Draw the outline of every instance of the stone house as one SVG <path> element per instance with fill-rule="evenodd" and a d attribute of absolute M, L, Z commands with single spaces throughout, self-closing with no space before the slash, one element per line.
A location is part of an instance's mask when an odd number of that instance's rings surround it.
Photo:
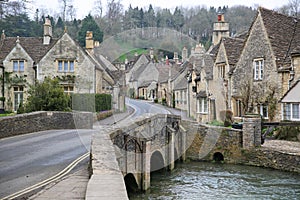
<path fill-rule="evenodd" d="M 66 32 L 59 38 L 52 38 L 52 27 L 49 19 L 46 19 L 44 26 L 44 37 L 6 37 L 4 32 L 1 37 L 0 52 L 0 65 L 2 69 L 2 82 L 1 93 L 5 98 L 5 110 L 17 111 L 20 104 L 26 101 L 28 88 L 37 81 L 43 81 L 45 77 L 58 77 L 66 93 L 102 93 L 102 88 L 105 81 L 113 85 L 114 81 L 113 78 L 89 52 L 81 47 Z"/>
<path fill-rule="evenodd" d="M 300 45 L 298 42 L 298 47 L 291 53 L 292 59 L 292 69 L 290 79 L 289 78 L 288 90 L 285 94 L 280 101 L 282 104 L 282 120 L 300 121 L 300 69 Z"/>
<path fill-rule="evenodd" d="M 134 60 L 128 62 L 127 65 L 125 72 L 125 79 L 127 94 L 129 97 L 136 98 L 138 97 L 138 88 L 137 81 L 134 79 L 137 79 L 136 74 L 139 74 L 145 66 L 145 65 L 149 64 L 151 59 L 146 55 L 145 54 L 141 54 L 141 55 L 138 56 L 137 54 L 134 59 Z"/>
<path fill-rule="evenodd" d="M 195 56 L 191 56 L 190 61 L 193 65 L 193 69 L 189 71 L 189 75 L 188 86 L 189 87 L 188 94 L 189 105 L 190 107 L 188 111 L 189 116 L 195 119 L 199 122 L 208 122 L 215 117 L 215 111 L 211 108 L 214 108 L 213 100 L 210 98 L 211 94 L 209 90 L 209 84 L 213 77 L 212 71 L 213 65 L 213 58 L 207 53 L 203 52 L 200 54 Z"/>
<path fill-rule="evenodd" d="M 181 68 L 180 70 L 171 81 L 171 85 L 173 89 L 173 92 L 175 96 L 175 108 L 187 111 L 188 109 L 188 89 L 187 91 L 188 84 L 187 75 L 188 71 L 192 69 L 192 65 L 189 61 L 188 63 L 187 59 L 186 59 L 181 66 Z M 185 47 L 183 51 L 185 51 L 186 48 Z"/>
<path fill-rule="evenodd" d="M 208 85 L 209 95 L 210 93 L 209 100 L 209 104 L 210 104 L 209 108 L 211 115 L 211 120 L 225 121 L 224 115 L 227 110 L 232 110 L 231 101 L 231 75 L 240 56 L 244 43 L 244 39 L 239 37 L 224 37 L 220 41 L 210 53 L 214 61 L 212 71 L 213 75 L 213 79 L 209 81 Z M 238 114 L 241 115 L 241 113 Z"/>
<path fill-rule="evenodd" d="M 281 14 L 271 10 L 260 7 L 247 35 L 244 46 L 239 59 L 232 74 L 231 86 L 232 106 L 237 116 L 240 109 L 242 113 L 248 112 L 261 114 L 266 120 L 273 121 L 278 121 L 282 119 L 282 110 L 279 101 L 288 90 L 292 79 L 297 80 L 300 74 L 295 74 L 295 70 L 292 63 L 293 59 L 292 53 L 296 50 L 299 45 L 300 37 L 300 24 L 297 23 L 299 19 Z"/>

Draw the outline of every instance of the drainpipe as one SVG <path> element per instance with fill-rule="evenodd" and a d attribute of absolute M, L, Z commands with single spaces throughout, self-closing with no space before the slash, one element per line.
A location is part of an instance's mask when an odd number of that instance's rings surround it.
<path fill-rule="evenodd" d="M 295 72 L 294 71 L 294 67 L 292 63 L 292 67 L 291 65 L 292 69 L 290 72 L 290 79 L 288 81 L 288 91 L 290 89 L 291 85 L 291 83 L 294 79 Z"/>
<path fill-rule="evenodd" d="M 4 87 L 5 81 L 5 77 L 4 72 L 5 74 L 5 70 L 4 66 L 0 66 L 1 69 L 2 67 L 2 97 L 6 96 L 5 95 L 5 90 L 4 92 L 5 89 L 5 85 Z M 5 105 L 5 101 L 2 101 L 2 107 L 3 109 Z"/>

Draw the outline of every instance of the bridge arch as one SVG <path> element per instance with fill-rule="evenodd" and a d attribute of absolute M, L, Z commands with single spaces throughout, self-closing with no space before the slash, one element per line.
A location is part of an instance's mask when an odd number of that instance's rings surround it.
<path fill-rule="evenodd" d="M 160 171 L 161 170 L 165 168 L 165 161 L 163 156 L 161 152 L 157 150 L 156 151 L 152 153 L 150 161 L 150 172 Z"/>
<path fill-rule="evenodd" d="M 213 155 L 213 160 L 216 162 L 220 162 L 224 161 L 224 155 L 220 152 L 215 152 Z"/>
<path fill-rule="evenodd" d="M 139 191 L 139 189 L 135 176 L 131 173 L 127 174 L 124 178 L 124 180 L 126 187 L 127 193 L 128 195 L 132 193 L 137 193 L 135 192 Z"/>

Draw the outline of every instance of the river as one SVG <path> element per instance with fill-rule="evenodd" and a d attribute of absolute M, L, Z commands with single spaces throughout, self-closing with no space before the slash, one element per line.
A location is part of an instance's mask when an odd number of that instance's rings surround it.
<path fill-rule="evenodd" d="M 264 199 L 285 200 L 300 199 L 300 176 L 299 174 L 280 171 L 271 169 L 247 166 L 223 164 L 203 162 L 189 162 L 184 164 L 178 163 L 174 171 L 151 174 L 151 189 L 147 193 L 129 194 L 130 200 L 147 199 L 172 200 L 176 199 L 185 200 L 202 200 L 247 199 Z"/>

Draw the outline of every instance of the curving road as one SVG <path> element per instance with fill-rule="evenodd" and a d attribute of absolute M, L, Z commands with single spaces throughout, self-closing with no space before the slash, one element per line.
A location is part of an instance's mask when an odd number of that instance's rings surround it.
<path fill-rule="evenodd" d="M 76 159 L 90 150 L 91 137 L 95 130 L 51 130 L 2 139 L 0 141 L 0 199 L 17 192 L 51 177 L 55 175 L 61 171 Z M 161 106 L 144 101 L 130 99 L 126 99 L 126 104 L 134 109 L 134 112 L 125 120 L 130 120 L 146 113 L 158 113 L 169 114 L 170 112 Z M 112 124 L 115 123 L 115 118 L 111 117 L 108 124 Z M 87 158 L 84 162 L 85 163 L 89 162 Z"/>

